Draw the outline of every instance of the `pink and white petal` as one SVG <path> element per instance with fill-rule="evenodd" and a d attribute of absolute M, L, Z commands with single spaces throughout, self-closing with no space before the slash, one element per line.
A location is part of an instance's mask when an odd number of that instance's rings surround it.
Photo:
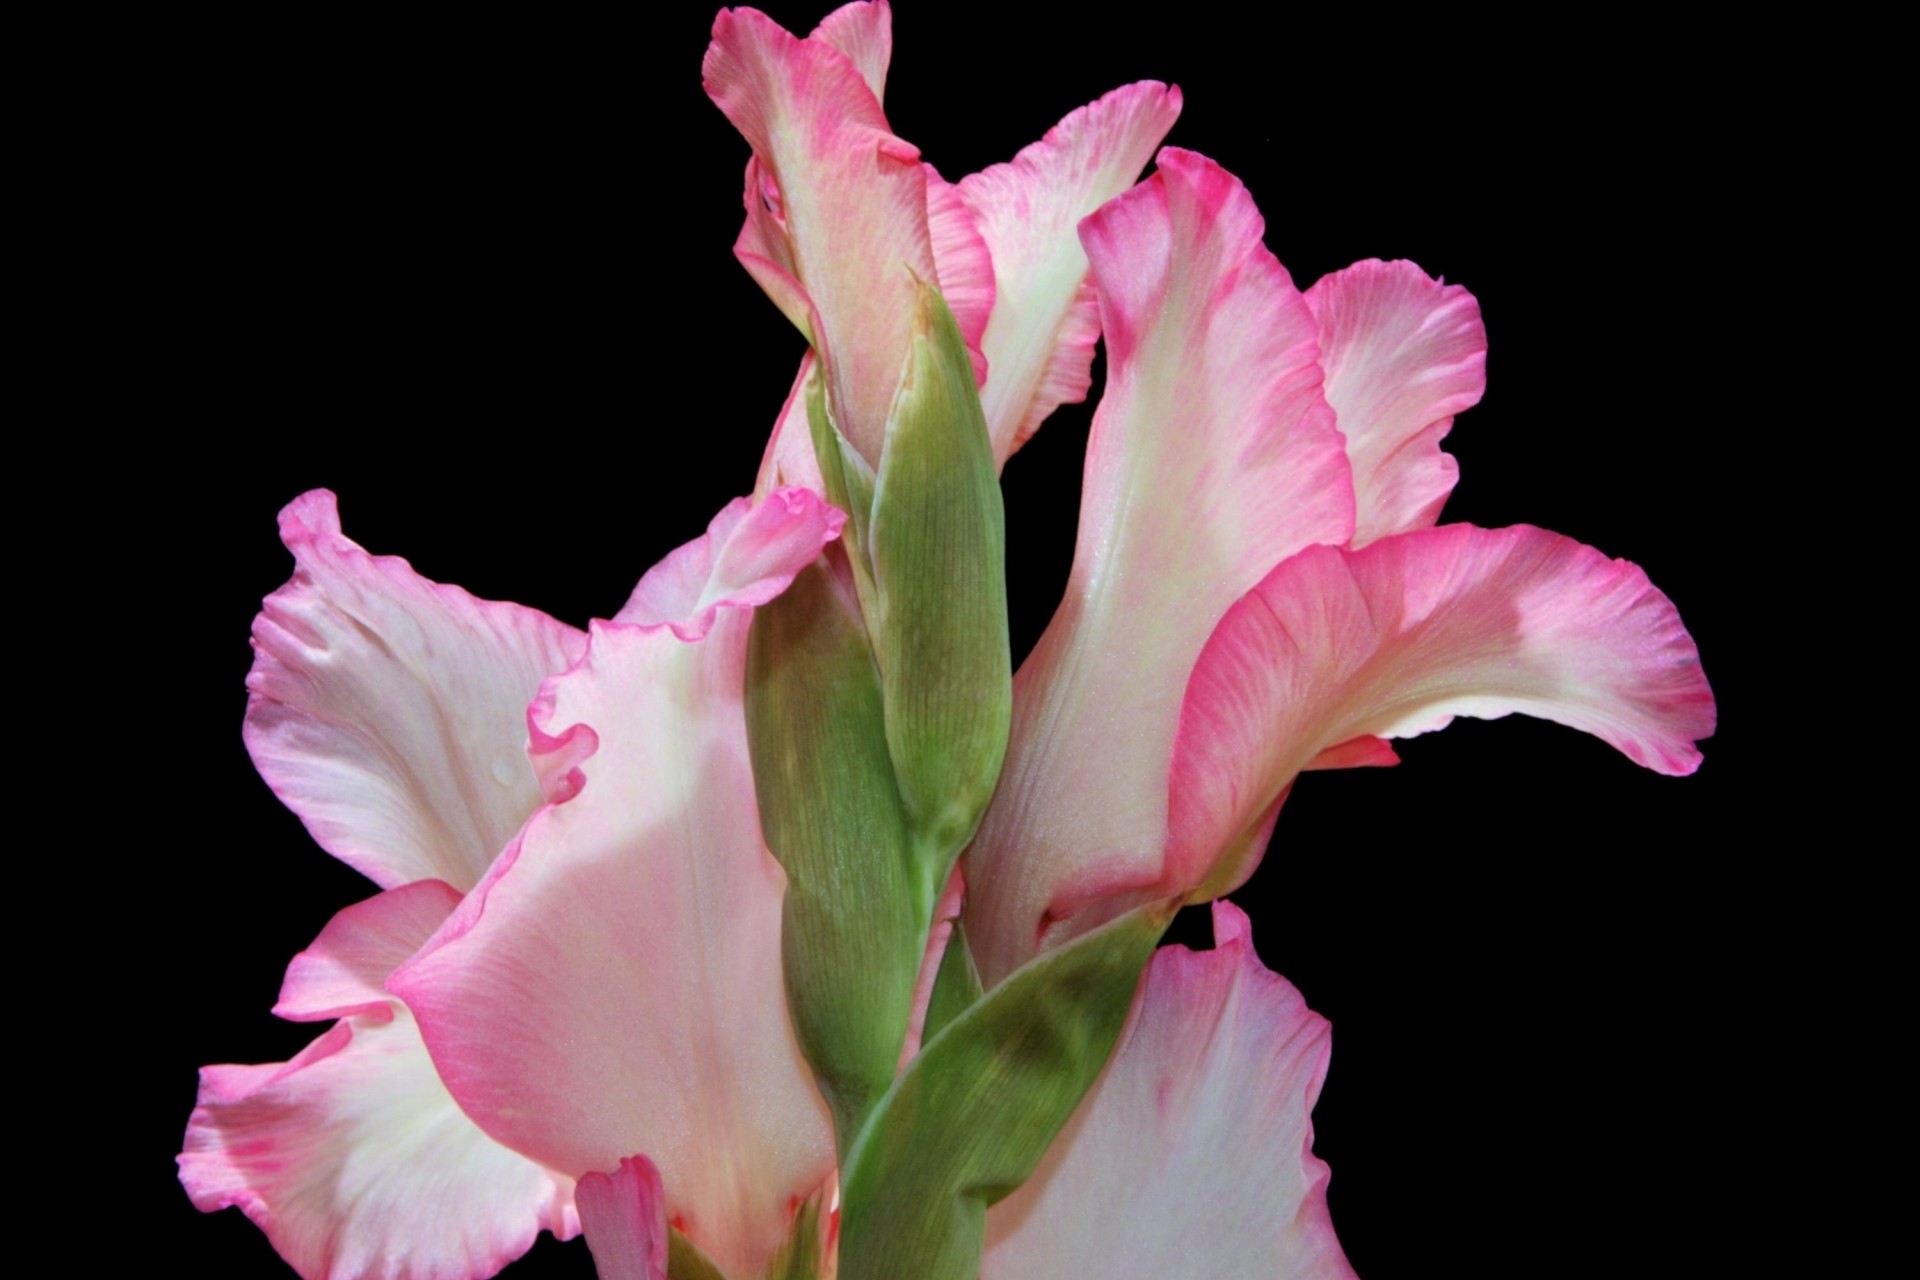
<path fill-rule="evenodd" d="M 1151 1280 L 1188 1275 L 1220 1280 L 1351 1280 L 1353 1274 L 1336 1240 L 1326 1202 L 1327 1167 L 1312 1154 L 1311 1112 L 1328 1070 L 1329 1028 L 1291 985 L 1259 963 L 1244 914 L 1227 903 L 1214 904 L 1215 949 L 1162 948 L 1153 959 L 1131 1023 L 1104 1073 L 1029 1182 L 991 1210 L 981 1280 L 1047 1280 L 1061 1276 L 1098 1276 L 1106 1280 Z"/>
<path fill-rule="evenodd" d="M 295 577 L 265 601 L 252 629 L 255 652 L 244 738 L 261 775 L 327 850 L 386 888 L 432 878 L 469 889 L 539 802 L 537 782 L 524 754 L 524 711 L 543 679 L 578 660 L 585 635 L 533 609 L 476 599 L 457 587 L 436 584 L 414 573 L 403 559 L 372 556 L 342 534 L 333 494 L 317 489 L 298 498 L 280 513 L 281 537 L 297 561 Z"/>
<path fill-rule="evenodd" d="M 389 984 L 420 1016 L 443 1076 L 470 1115 L 499 1139 L 547 1165 L 577 1173 L 607 1168 L 635 1149 L 648 1151 L 667 1181 L 672 1217 L 729 1274 L 754 1275 L 783 1239 L 790 1200 L 811 1191 L 833 1165 L 832 1127 L 787 1022 L 778 945 L 784 879 L 759 833 L 740 703 L 746 617 L 731 610 L 694 646 L 667 631 L 597 623 L 584 665 L 553 683 L 546 728 L 592 723 L 600 750 L 582 765 L 583 785 L 571 801 L 543 810 L 435 942 Z"/>
<path fill-rule="evenodd" d="M 996 286 L 994 262 L 974 216 L 954 184 L 947 183 L 931 165 L 925 166 L 929 233 L 937 270 L 937 283 L 967 347 L 978 384 L 987 381 L 988 365 L 980 344 L 995 304 Z"/>
<path fill-rule="evenodd" d="M 496 1144 L 464 1116 L 439 1080 L 411 1018 L 399 1009 L 390 1023 L 361 1018 L 340 1022 L 291 1062 L 257 1067 L 207 1066 L 180 1160 L 180 1177 L 195 1205 L 205 1212 L 236 1205 L 263 1230 L 281 1256 L 306 1280 L 482 1280 L 524 1253 L 542 1228 L 567 1239 L 578 1231 L 571 1181 Z"/>
<path fill-rule="evenodd" d="M 886 0 L 856 0 L 827 15 L 809 35 L 809 39 L 826 43 L 846 56 L 860 73 L 877 102 L 884 102 L 884 87 L 892 49 L 890 6 Z"/>
<path fill-rule="evenodd" d="M 755 1275 L 785 1238 L 790 1204 L 814 1191 L 835 1162 L 830 1117 L 795 1041 L 786 1012 L 779 941 L 784 878 L 759 829 L 741 704 L 749 608 L 728 601 L 697 642 L 682 641 L 670 625 L 596 624 L 583 664 L 551 682 L 534 709 L 547 740 L 565 740 L 570 726 L 589 725 L 598 751 L 575 765 L 581 781 L 571 798 L 542 810 L 426 949 L 387 984 L 417 1013 L 444 1079 L 470 1115 L 498 1139 L 551 1167 L 582 1175 L 644 1150 L 661 1170 L 673 1220 L 728 1274 Z M 817 522 L 812 546 L 787 544 L 792 558 L 766 573 L 790 577 L 818 553 L 827 536 Z"/>
<path fill-rule="evenodd" d="M 1352 493 L 1344 445 L 1323 397 L 1313 317 L 1283 269 L 1260 242 L 1263 223 L 1243 185 L 1204 157 L 1167 148 L 1155 176 L 1105 206 L 1081 225 L 1100 299 L 1109 352 L 1109 387 L 1093 423 L 1075 557 L 1064 602 L 1014 681 L 1014 719 L 1002 781 L 969 854 L 967 931 L 986 982 L 997 982 L 1047 943 L 1098 923 L 1134 895 L 1185 892 L 1164 863 L 1168 773 L 1188 674 L 1221 615 L 1276 564 L 1309 544 L 1346 542 L 1352 531 Z"/>
<path fill-rule="evenodd" d="M 1327 395 L 1347 442 L 1358 506 L 1353 546 L 1363 546 L 1385 535 L 1433 525 L 1458 476 L 1457 462 L 1439 448 L 1457 413 L 1477 403 L 1485 390 L 1486 335 L 1476 300 L 1463 287 L 1443 285 L 1411 262 L 1368 260 L 1322 278 L 1304 295 L 1318 322 Z"/>
<path fill-rule="evenodd" d="M 747 162 L 743 196 L 746 218 L 734 247 L 736 257 L 784 315 L 812 343 L 815 339 L 815 318 L 810 297 L 798 277 L 798 269 L 782 218 L 779 188 L 756 155 Z"/>
<path fill-rule="evenodd" d="M 893 134 L 861 69 L 827 39 L 798 39 L 754 9 L 722 10 L 703 64 L 706 91 L 750 143 L 756 157 L 766 217 L 750 208 L 752 263 L 757 278 L 765 262 L 776 262 L 808 295 L 812 320 L 805 330 L 827 366 L 829 391 L 843 432 L 869 462 L 877 461 L 891 404 L 910 348 L 917 309 L 918 282 L 939 278 L 929 234 L 925 172 L 916 149 Z"/>
<path fill-rule="evenodd" d="M 1189 684 L 1173 763 L 1168 857 L 1170 864 L 1201 867 L 1239 843 L 1252 818 L 1321 753 L 1358 736 L 1405 737 L 1439 728 L 1456 715 L 1493 719 L 1519 711 L 1594 733 L 1640 764 L 1666 774 L 1690 774 L 1701 760 L 1694 743 L 1714 730 L 1714 703 L 1695 648 L 1670 600 L 1652 586 L 1643 570 L 1557 534 L 1526 526 L 1495 530 L 1449 525 L 1388 537 L 1357 552 L 1318 546 L 1281 565 L 1231 610 L 1209 642 Z M 1224 893 L 1251 871 L 1251 862 L 1214 887 Z"/>
<path fill-rule="evenodd" d="M 1360 735 L 1322 751 L 1304 766 L 1305 770 L 1329 770 L 1364 767 L 1389 767 L 1400 763 L 1400 758 L 1389 742 L 1384 739 L 1368 735 Z"/>
<path fill-rule="evenodd" d="M 1081 220 L 1132 185 L 1181 111 L 1179 89 L 1144 81 L 1114 91 L 1068 115 L 1012 160 L 964 178 L 957 187 L 986 243 L 995 280 L 992 313 L 981 341 L 990 374 L 981 395 L 997 462 L 1003 464 L 1059 405 L 1085 399 L 1099 326 L 1098 303 L 1086 281 L 1089 263 L 1076 231 Z"/>
<path fill-rule="evenodd" d="M 954 186 L 945 182 L 931 166 L 926 167 L 929 228 L 941 291 L 967 344 L 977 379 L 984 379 L 988 368 L 978 346 L 995 298 L 992 265 L 983 241 Z M 816 358 L 811 349 L 804 358 L 768 443 L 756 481 L 756 495 L 782 484 L 800 486 L 824 495 L 825 485 L 813 447 L 804 389 Z M 780 281 L 758 277 L 771 294 Z M 1097 329 L 1097 317 L 1087 343 L 1089 354 Z M 811 320 L 797 321 L 804 332 L 810 332 Z"/>
<path fill-rule="evenodd" d="M 757 473 L 754 493 L 757 498 L 781 486 L 801 487 L 825 497 L 825 483 L 813 448 L 805 395 L 805 386 L 816 359 L 810 350 L 802 361 L 792 387 L 774 426 Z"/>
<path fill-rule="evenodd" d="M 643 1155 L 622 1159 L 613 1175 L 593 1172 L 580 1179 L 575 1193 L 583 1231 L 601 1280 L 666 1280 L 669 1238 L 665 1198 L 658 1169 Z"/>
<path fill-rule="evenodd" d="M 459 893 L 441 881 L 421 881 L 384 892 L 336 913 L 309 947 L 295 956 L 288 968 L 274 1013 L 290 1021 L 312 1021 L 361 1015 L 387 1021 L 393 1001 L 383 985 L 394 970 L 413 956 L 431 937 L 462 900 Z"/>
<path fill-rule="evenodd" d="M 708 632 L 722 608 L 754 607 L 779 595 L 828 542 L 838 537 L 848 517 L 811 490 L 784 486 L 758 501 L 742 497 L 728 504 L 711 520 L 706 534 L 671 552 L 644 575 L 614 620 L 644 627 L 666 625 L 683 641 L 697 641 Z"/>

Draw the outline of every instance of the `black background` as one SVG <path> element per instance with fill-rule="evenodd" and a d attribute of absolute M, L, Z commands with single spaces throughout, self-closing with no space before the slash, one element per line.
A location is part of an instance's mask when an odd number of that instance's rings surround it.
<path fill-rule="evenodd" d="M 1774 802 L 1757 687 L 1763 623 L 1745 585 L 1768 500 L 1729 464 L 1783 408 L 1755 392 L 1770 304 L 1729 237 L 1759 202 L 1762 120 L 1709 47 L 1596 27 L 1571 38 L 1509 30 L 1497 56 L 1482 31 L 1274 14 L 1269 28 L 1189 5 L 1128 26 L 1109 9 L 905 4 L 886 104 L 894 126 L 952 179 L 1009 156 L 1072 108 L 1134 78 L 1178 82 L 1187 106 L 1169 141 L 1210 155 L 1246 181 L 1268 220 L 1268 242 L 1301 286 L 1360 257 L 1408 257 L 1479 296 L 1490 336 L 1489 393 L 1448 439 L 1463 471 L 1447 520 L 1544 525 L 1640 563 L 1681 608 L 1720 700 L 1722 727 L 1695 778 L 1662 779 L 1571 730 L 1521 719 L 1465 723 L 1403 745 L 1401 768 L 1310 775 L 1285 807 L 1268 860 L 1241 893 L 1260 953 L 1334 1023 L 1334 1064 L 1315 1120 L 1339 1234 L 1362 1277 L 1698 1270 L 1723 1259 L 1754 1205 L 1734 1201 L 1753 1159 L 1755 1096 L 1777 1066 L 1762 1003 L 1793 1000 L 1793 954 L 1780 964 L 1777 886 L 1749 863 L 1736 818 Z M 686 6 L 645 24 L 395 30 L 337 17 L 165 34 L 190 55 L 155 75 L 122 126 L 124 224 L 105 322 L 127 355 L 102 375 L 128 393 L 154 460 L 125 505 L 133 606 L 162 681 L 134 720 L 168 856 L 136 860 L 123 885 L 142 925 L 127 974 L 144 1026 L 133 1075 L 131 1177 L 157 1251 L 206 1276 L 278 1274 L 270 1249 L 238 1213 L 196 1215 L 170 1172 L 201 1062 L 283 1060 L 313 1034 L 268 1016 L 285 961 L 369 885 L 322 853 L 255 777 L 239 740 L 250 617 L 288 572 L 273 514 L 306 487 L 335 488 L 350 537 L 484 596 L 518 600 L 576 624 L 616 611 L 638 574 L 750 483 L 803 342 L 731 259 L 746 148 L 699 89 L 710 11 Z M 1067 571 L 1088 407 L 1060 412 L 1005 472 L 1016 657 L 1038 636 Z M 544 1241 L 510 1276 L 590 1275 L 584 1248 Z M 783 7 L 774 16 L 803 31 L 820 12 Z M 1204 945 L 1205 923 L 1188 913 L 1177 936 Z"/>

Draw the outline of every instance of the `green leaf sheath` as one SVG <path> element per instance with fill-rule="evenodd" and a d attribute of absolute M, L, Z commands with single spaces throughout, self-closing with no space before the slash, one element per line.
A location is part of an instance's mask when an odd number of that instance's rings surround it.
<path fill-rule="evenodd" d="M 1118 1040 L 1143 968 L 1172 914 L 1168 904 L 1140 908 L 1029 963 L 958 1016 L 927 1044 L 874 1111 L 844 1164 L 839 1280 L 976 1280 L 988 1208 L 1026 1180 L 1097 1076 Z"/>
<path fill-rule="evenodd" d="M 668 1280 L 728 1280 L 730 1279 L 678 1230 L 670 1228 L 668 1264 Z"/>
<path fill-rule="evenodd" d="M 959 852 L 971 837 L 997 782 L 1006 747 L 1011 707 L 1011 675 L 1006 605 L 1004 511 L 990 443 L 967 348 L 938 290 L 922 285 L 920 327 L 892 409 L 873 495 L 869 545 L 876 599 L 867 619 L 882 683 L 887 735 L 915 849 L 923 905 L 929 912 Z"/>
<path fill-rule="evenodd" d="M 912 1008 L 914 987 L 925 944 L 926 924 L 917 904 L 907 861 L 908 838 L 884 733 L 879 687 L 864 636 L 825 559 L 804 570 L 785 594 L 756 610 L 749 646 L 746 703 L 750 749 L 763 830 L 789 879 L 783 905 L 782 946 L 788 1001 L 799 1042 L 834 1113 L 842 1153 L 895 1074 Z"/>
<path fill-rule="evenodd" d="M 822 1252 L 824 1243 L 821 1231 L 821 1194 L 816 1194 L 803 1203 L 795 1217 L 789 1239 L 769 1265 L 766 1272 L 766 1280 L 819 1280 L 824 1271 Z"/>
<path fill-rule="evenodd" d="M 965 938 L 961 922 L 956 920 L 937 972 L 922 1032 L 922 1044 L 933 1039 L 948 1023 L 975 1003 L 983 993 L 982 983 Z"/>
<path fill-rule="evenodd" d="M 821 1194 L 816 1194 L 801 1205 L 795 1215 L 788 1240 L 769 1262 L 760 1280 L 819 1280 L 825 1270 L 823 1259 L 824 1240 L 821 1228 Z M 732 1280 L 695 1245 L 677 1229 L 669 1228 L 668 1280 Z M 601 1280 L 616 1280 L 604 1275 Z"/>
<path fill-rule="evenodd" d="M 821 363 L 816 362 L 804 386 L 810 434 L 830 502 L 847 512 L 849 519 L 842 543 L 851 564 L 863 617 L 871 616 L 876 606 L 868 539 L 871 522 L 875 476 L 868 463 L 837 428 L 825 388 Z"/>

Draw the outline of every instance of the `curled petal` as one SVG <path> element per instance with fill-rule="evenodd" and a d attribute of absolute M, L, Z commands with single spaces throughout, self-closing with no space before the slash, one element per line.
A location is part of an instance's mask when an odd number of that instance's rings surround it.
<path fill-rule="evenodd" d="M 299 1019 L 327 1016 L 328 1009 L 355 1010 L 288 1064 L 206 1067 L 179 1164 L 182 1183 L 203 1212 L 238 1205 L 300 1274 L 314 1280 L 482 1280 L 525 1252 L 541 1228 L 565 1238 L 576 1232 L 571 1181 L 500 1146 L 466 1118 L 439 1079 L 411 1016 L 380 987 L 391 969 L 425 942 L 458 902 L 458 895 L 442 883 L 423 882 L 391 890 L 339 913 L 290 967 L 277 1013 Z"/>
<path fill-rule="evenodd" d="M 1327 398 L 1336 412 L 1353 467 L 1358 513 L 1352 546 L 1363 546 L 1385 535 L 1433 525 L 1456 480 L 1458 464 L 1439 447 L 1456 414 L 1478 402 L 1485 389 L 1486 335 L 1476 300 L 1462 287 L 1440 284 L 1410 262 L 1368 260 L 1321 279 L 1304 295 L 1319 325 Z"/>
<path fill-rule="evenodd" d="M 1231 610 L 1210 640 L 1187 691 L 1172 777 L 1168 859 L 1196 883 L 1225 851 L 1238 851 L 1239 864 L 1209 884 L 1218 893 L 1243 880 L 1259 851 L 1245 838 L 1258 817 L 1318 755 L 1357 737 L 1400 738 L 1440 728 L 1456 715 L 1493 718 L 1520 711 L 1594 733 L 1640 764 L 1669 775 L 1691 773 L 1701 761 L 1693 742 L 1712 733 L 1715 707 L 1696 652 L 1673 606 L 1638 567 L 1549 532 L 1525 526 L 1496 530 L 1451 525 L 1389 537 L 1358 551 L 1316 547 L 1281 565 Z"/>
<path fill-rule="evenodd" d="M 746 219 L 734 247 L 735 255 L 788 320 L 814 342 L 816 322 L 810 297 L 799 278 L 799 268 L 784 224 L 780 191 L 776 181 L 756 153 L 747 163 L 743 197 Z"/>
<path fill-rule="evenodd" d="M 1081 220 L 1132 185 L 1181 110 L 1180 91 L 1155 82 L 1141 82 L 1115 90 L 1066 116 L 1037 142 L 1021 150 L 1014 159 L 963 179 L 957 187 L 988 249 L 994 280 L 993 309 L 981 342 L 989 373 L 981 397 L 997 462 L 1004 463 L 1060 404 L 1083 401 L 1090 384 L 1090 367 L 1099 330 L 1098 304 L 1087 282 L 1088 262 L 1076 231 Z"/>
<path fill-rule="evenodd" d="M 570 1181 L 497 1144 L 465 1117 L 439 1080 L 410 1018 L 400 1009 L 388 1023 L 362 1017 L 338 1023 L 290 1063 L 255 1067 L 215 1066 L 203 1069 L 200 1093 L 179 1161 L 181 1178 L 196 1206 L 206 1212 L 237 1205 L 264 1231 L 283 1258 L 309 1280 L 483 1280 L 526 1251 L 542 1228 L 566 1239 L 576 1232 Z"/>
<path fill-rule="evenodd" d="M 990 1211 L 981 1280 L 1047 1280 L 1062 1276 L 1098 1276 L 1105 1280 L 1151 1280 L 1190 1275 L 1233 1280 L 1351 1280 L 1352 1273 L 1334 1235 L 1326 1201 L 1327 1167 L 1313 1155 L 1310 1113 L 1324 1082 L 1329 1050 L 1329 1028 L 1286 980 L 1266 969 L 1255 955 L 1245 914 L 1227 903 L 1214 904 L 1215 949 L 1162 948 L 1151 963 L 1132 1022 L 1105 1071 L 1031 1179 Z"/>
<path fill-rule="evenodd" d="M 595 1172 L 580 1179 L 576 1193 L 581 1224 L 601 1280 L 666 1280 L 669 1238 L 664 1195 L 658 1170 L 644 1155 L 622 1159 L 616 1172 L 610 1175 Z"/>
<path fill-rule="evenodd" d="M 365 1014 L 387 1021 L 393 1001 L 383 985 L 390 974 L 419 950 L 460 903 L 461 895 L 441 881 L 422 881 L 377 895 L 336 913 L 313 943 L 290 962 L 274 1014 L 292 1021 L 311 1021 Z"/>
<path fill-rule="evenodd" d="M 297 499 L 280 514 L 281 535 L 298 565 L 293 580 L 266 600 L 252 630 L 255 652 L 244 738 L 261 775 L 327 850 L 386 888 L 431 878 L 467 890 L 540 802 L 538 784 L 524 753 L 524 710 L 544 679 L 579 659 L 584 635 L 532 609 L 476 599 L 462 590 L 422 579 L 400 558 L 373 556 L 342 535 L 333 494 L 319 489 Z"/>
<path fill-rule="evenodd" d="M 890 5 L 884 0 L 856 0 L 827 15 L 809 36 L 809 40 L 824 42 L 842 53 L 856 68 L 878 102 L 884 101 L 884 87 L 892 49 Z"/>
<path fill-rule="evenodd" d="M 700 606 L 714 615 L 700 628 L 596 623 L 582 664 L 550 682 L 536 706 L 539 730 L 553 741 L 567 740 L 572 726 L 591 726 L 595 752 L 577 763 L 578 786 L 538 814 L 427 948 L 387 984 L 415 1010 L 444 1079 L 469 1114 L 498 1139 L 551 1167 L 582 1175 L 644 1150 L 665 1179 L 670 1214 L 693 1241 L 731 1275 L 756 1275 L 785 1237 L 791 1203 L 812 1193 L 833 1168 L 832 1127 L 787 1019 L 780 954 L 782 873 L 762 841 L 745 735 L 741 696 L 749 609 Z M 807 513 L 821 504 L 809 493 L 791 491 L 762 505 L 795 509 L 767 519 L 807 534 L 755 542 L 753 582 L 788 579 L 816 555 L 837 524 Z M 713 541 L 729 548 L 761 519 L 758 508 Z M 728 550 L 710 556 L 715 579 L 727 578 Z M 684 584 L 688 576 L 663 568 L 661 580 Z M 714 589 L 680 593 L 707 602 Z"/>
<path fill-rule="evenodd" d="M 1389 742 L 1384 739 L 1367 735 L 1362 735 L 1326 749 L 1305 766 L 1305 770 L 1328 770 L 1365 767 L 1387 767 L 1400 763 L 1400 758 Z"/>
<path fill-rule="evenodd" d="M 754 9 L 722 10 L 703 67 L 707 93 L 747 139 L 756 159 L 749 169 L 748 224 L 738 247 L 741 261 L 792 319 L 805 304 L 804 331 L 827 365 L 830 393 L 843 431 L 870 463 L 878 460 L 889 409 L 911 344 L 919 283 L 939 279 L 929 227 L 926 175 L 917 150 L 893 134 L 862 68 L 826 38 L 798 39 Z"/>
<path fill-rule="evenodd" d="M 779 488 L 759 502 L 744 497 L 731 502 L 711 520 L 706 535 L 676 549 L 646 573 L 614 620 L 646 627 L 666 625 L 683 641 L 698 641 L 709 631 L 721 607 L 755 607 L 781 594 L 827 542 L 838 537 L 848 517 L 806 489 Z"/>
<path fill-rule="evenodd" d="M 1263 225 L 1244 186 L 1204 157 L 1167 148 L 1153 177 L 1108 204 L 1082 224 L 1109 345 L 1109 387 L 1094 420 L 1074 562 L 1064 602 L 1015 680 L 1013 732 L 999 789 L 969 853 L 967 932 L 989 986 L 1030 957 L 1045 940 L 1089 927 L 1126 904 L 1125 895 L 1191 888 L 1166 883 L 1167 778 L 1187 677 L 1220 616 L 1279 561 L 1316 542 L 1345 543 L 1352 532 L 1353 500 L 1345 449 L 1321 390 L 1315 322 L 1284 270 L 1260 242 Z"/>

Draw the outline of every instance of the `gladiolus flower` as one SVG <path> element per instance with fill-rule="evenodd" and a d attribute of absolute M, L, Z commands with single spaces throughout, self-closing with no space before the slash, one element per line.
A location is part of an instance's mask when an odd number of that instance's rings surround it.
<path fill-rule="evenodd" d="M 258 621 L 247 742 L 262 773 L 323 845 L 384 889 L 336 918 L 290 969 L 278 1013 L 335 1025 L 292 1063 L 207 1069 L 180 1171 L 200 1207 L 242 1206 L 303 1276 L 482 1278 L 519 1256 L 539 1230 L 586 1233 L 603 1276 L 782 1276 L 818 1257 L 848 1280 L 912 1270 L 993 1280 L 1178 1274 L 1347 1277 L 1308 1120 L 1327 1068 L 1327 1024 L 1256 957 L 1247 917 L 1220 899 L 1251 875 L 1300 772 L 1396 763 L 1390 740 L 1519 710 L 1589 731 L 1653 770 L 1690 773 L 1714 705 L 1679 615 L 1639 569 L 1545 530 L 1438 524 L 1458 469 L 1440 441 L 1483 391 L 1486 341 L 1475 299 L 1406 262 L 1361 262 L 1301 292 L 1263 243 L 1264 223 L 1241 182 L 1202 154 L 1159 146 L 1182 106 L 1178 89 L 1139 82 L 1076 111 L 1011 162 L 949 184 L 886 119 L 891 13 L 877 0 L 840 8 L 804 39 L 746 8 L 720 14 L 704 66 L 707 92 L 749 143 L 738 258 L 810 344 L 754 488 L 643 577 L 624 610 L 583 634 L 526 608 L 480 602 L 347 542 L 326 493 L 289 506 L 282 531 L 300 569 Z M 1059 405 L 1085 398 L 1101 337 L 1109 372 L 1091 432 L 1074 565 L 1060 611 L 1010 684 L 992 476 Z M 1153 948 L 1175 908 L 1213 899 L 1214 949 Z M 863 744 L 841 792 L 819 787 L 813 740 Z"/>
<path fill-rule="evenodd" d="M 343 536 L 330 493 L 309 493 L 284 512 L 281 532 L 300 569 L 257 620 L 247 742 L 263 774 L 327 849 L 389 888 L 339 915 L 291 967 L 276 1013 L 297 1020 L 341 1020 L 290 1064 L 206 1069 L 180 1176 L 202 1209 L 240 1205 L 303 1276 L 488 1276 L 527 1249 L 539 1229 L 576 1234 L 575 1176 L 620 1165 L 607 1150 L 645 1144 L 676 1175 L 682 1215 L 710 1204 L 717 1235 L 739 1230 L 749 1257 L 756 1228 L 733 1222 L 743 1187 L 773 1180 L 768 1202 L 784 1207 L 788 1184 L 809 1191 L 831 1168 L 818 1108 L 782 1010 L 778 966 L 779 875 L 757 833 L 738 707 L 746 618 L 837 535 L 843 517 L 803 490 L 781 490 L 756 505 L 741 499 L 642 579 L 624 611 L 586 636 L 528 608 L 487 602 L 418 577 L 402 560 L 370 556 Z M 515 932 L 486 959 L 511 967 L 519 942 L 545 949 L 521 981 L 554 981 L 565 995 L 518 1009 L 568 1023 L 554 1039 L 574 1068 L 593 1070 L 589 1044 L 612 1054 L 599 1079 L 612 1083 L 626 1062 L 652 1063 L 657 1085 L 649 1095 L 611 1089 L 555 1101 L 529 1114 L 541 1138 L 520 1152 L 478 1128 L 447 1091 L 477 1047 L 429 1056 L 415 1021 L 461 993 L 460 978 L 434 983 L 439 967 L 502 927 Z M 635 960 L 651 985 L 634 988 L 602 963 L 561 963 L 550 949 L 563 940 Z M 624 921 L 640 893 L 656 929 L 624 943 L 596 930 L 587 900 Z M 682 1134 L 714 1189 L 711 1202 L 693 1195 L 672 1134 Z M 568 1001 L 595 1001 L 594 975 L 611 984 L 622 1019 L 588 1015 Z M 552 722 L 603 700 L 620 710 L 590 726 Z M 654 779 L 647 788 L 588 785 L 611 768 Z M 496 985 L 473 997 L 477 1007 L 504 1015 L 510 988 Z M 514 930 L 514 921 L 550 908 L 565 920 Z M 699 994 L 727 996 L 727 1008 L 676 1005 Z M 510 1045 L 523 1030 L 494 1023 L 489 1040 Z M 705 1099 L 709 1124 L 688 1128 L 687 1109 Z M 779 1124 L 761 1127 L 746 1100 L 772 1108 Z M 589 1151 L 571 1150 L 566 1124 L 583 1126 Z M 578 896 L 610 871 L 607 892 Z"/>

